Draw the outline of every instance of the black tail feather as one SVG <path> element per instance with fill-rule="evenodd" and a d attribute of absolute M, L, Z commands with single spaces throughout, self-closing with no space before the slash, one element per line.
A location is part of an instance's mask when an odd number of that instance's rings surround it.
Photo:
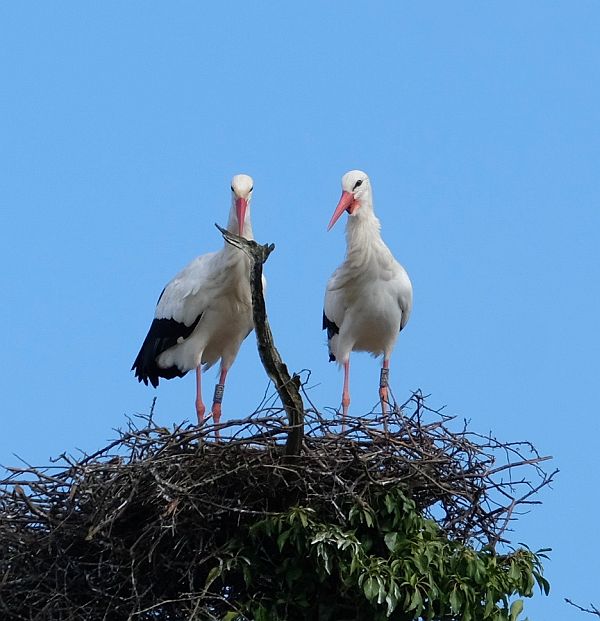
<path fill-rule="evenodd" d="M 325 312 L 323 312 L 323 320 L 322 329 L 327 329 L 327 338 L 329 342 L 333 337 L 335 335 L 339 333 L 339 327 L 325 315 Z M 335 355 L 329 352 L 329 362 L 336 361 Z"/>
<path fill-rule="evenodd" d="M 135 370 L 135 377 L 146 385 L 150 382 L 155 389 L 159 384 L 159 378 L 170 379 L 176 377 L 183 377 L 188 371 L 182 371 L 176 366 L 164 368 L 158 366 L 157 359 L 160 354 L 178 343 L 180 338 L 185 339 L 191 335 L 201 317 L 201 314 L 190 327 L 173 319 L 154 319 L 148 333 L 134 362 L 131 370 Z"/>

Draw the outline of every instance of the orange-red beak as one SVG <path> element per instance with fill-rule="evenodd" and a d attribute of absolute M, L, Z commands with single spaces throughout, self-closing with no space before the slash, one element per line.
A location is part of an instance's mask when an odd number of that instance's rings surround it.
<path fill-rule="evenodd" d="M 344 211 L 348 211 L 348 213 L 353 213 L 353 205 L 355 201 L 354 197 L 352 193 L 347 191 L 343 191 L 341 197 L 337 206 L 329 223 L 327 230 L 329 231 L 340 217 Z"/>
<path fill-rule="evenodd" d="M 243 231 L 247 206 L 247 199 L 243 198 L 236 198 L 235 203 L 237 219 L 238 219 L 239 235 L 240 237 L 243 236 Z"/>

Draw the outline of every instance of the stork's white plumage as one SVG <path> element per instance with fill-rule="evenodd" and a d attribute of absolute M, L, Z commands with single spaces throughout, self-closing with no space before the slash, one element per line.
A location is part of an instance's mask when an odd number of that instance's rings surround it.
<path fill-rule="evenodd" d="M 395 259 L 380 235 L 380 223 L 373 211 L 371 183 L 365 172 L 354 170 L 345 174 L 342 179 L 342 195 L 328 226 L 329 231 L 345 210 L 349 214 L 346 230 L 347 251 L 345 260 L 332 275 L 326 287 L 322 328 L 327 330 L 330 359 L 344 366 L 344 385 L 342 399 L 343 416 L 345 420 L 350 402 L 349 385 L 349 360 L 351 351 L 366 351 L 376 356 L 383 354 L 379 396 L 381 400 L 383 415 L 387 412 L 389 360 L 399 332 L 406 326 L 412 307 L 412 286 L 406 271 Z"/>
<path fill-rule="evenodd" d="M 202 399 L 201 382 L 202 364 L 206 370 L 221 359 L 220 378 L 215 390 L 212 408 L 213 421 L 218 424 L 221 414 L 221 404 L 227 372 L 235 360 L 242 342 L 253 329 L 251 294 L 249 280 L 249 258 L 240 250 L 226 243 L 221 250 L 197 257 L 168 283 L 159 297 L 153 322 L 132 368 L 139 381 L 158 387 L 160 377 L 168 379 L 183 376 L 192 369 L 196 369 L 196 410 L 199 423 L 204 421 L 205 407 Z M 253 179 L 246 175 L 235 175 L 231 185 L 232 197 L 227 230 L 248 239 L 253 239 L 250 211 L 253 187 Z"/>

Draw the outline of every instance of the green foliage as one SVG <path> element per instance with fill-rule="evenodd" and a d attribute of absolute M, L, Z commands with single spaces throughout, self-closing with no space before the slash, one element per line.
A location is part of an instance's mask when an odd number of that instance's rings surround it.
<path fill-rule="evenodd" d="M 436 523 L 420 515 L 413 502 L 397 489 L 377 493 L 368 504 L 357 500 L 340 509 L 337 523 L 324 523 L 314 508 L 293 507 L 289 511 L 260 520 L 227 546 L 226 560 L 209 575 L 207 590 L 218 577 L 222 596 L 230 600 L 238 612 L 227 613 L 222 621 L 285 621 L 308 618 L 327 621 L 360 620 L 406 620 L 517 621 L 523 609 L 523 600 L 514 597 L 532 597 L 536 583 L 542 592 L 548 594 L 549 586 L 542 574 L 541 559 L 546 558 L 544 549 L 536 553 L 522 548 L 507 554 L 498 554 L 491 547 L 478 550 L 465 544 L 450 540 Z"/>

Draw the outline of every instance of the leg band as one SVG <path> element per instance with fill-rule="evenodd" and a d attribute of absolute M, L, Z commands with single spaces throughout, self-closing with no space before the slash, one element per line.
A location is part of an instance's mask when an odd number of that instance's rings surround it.
<path fill-rule="evenodd" d="M 223 399 L 224 389 L 224 384 L 216 384 L 214 393 L 213 402 L 214 403 L 216 403 L 221 404 Z"/>
<path fill-rule="evenodd" d="M 387 368 L 383 368 L 381 369 L 380 380 L 380 388 L 384 388 L 388 387 L 389 373 L 389 369 Z"/>

